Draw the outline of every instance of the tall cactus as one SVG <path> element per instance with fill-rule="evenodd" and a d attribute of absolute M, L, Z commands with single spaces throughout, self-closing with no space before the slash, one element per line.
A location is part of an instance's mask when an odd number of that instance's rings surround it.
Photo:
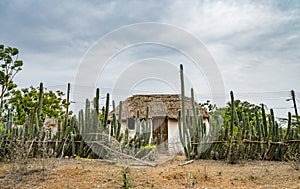
<path fill-rule="evenodd" d="M 258 137 L 258 141 L 261 141 L 261 126 L 258 114 L 257 110 L 255 110 L 255 124 Z"/>
<path fill-rule="evenodd" d="M 236 145 L 235 144 L 233 138 L 234 140 L 234 127 L 236 122 L 237 126 L 239 123 L 236 110 L 235 108 L 234 99 L 233 91 L 230 91 L 231 103 L 231 118 L 230 123 L 231 121 L 230 128 L 229 146 L 227 156 L 227 159 L 228 163 L 235 164 L 237 160 L 237 150 L 238 146 Z M 238 137 L 239 135 L 239 133 L 240 129 L 238 132 Z M 240 141 L 241 140 L 238 140 L 238 144 Z"/>
<path fill-rule="evenodd" d="M 80 110 L 78 114 L 78 118 L 79 130 L 80 133 L 85 133 L 84 120 L 84 114 L 83 110 Z"/>
<path fill-rule="evenodd" d="M 135 115 L 137 115 L 135 121 L 135 133 L 134 140 L 135 146 L 135 150 L 140 148 L 141 147 L 141 143 L 140 130 L 141 132 L 140 128 L 141 124 L 140 119 L 140 112 L 141 111 L 137 110 L 137 114 Z"/>
<path fill-rule="evenodd" d="M 29 121 L 30 123 L 29 117 L 26 117 L 25 119 L 24 128 L 25 126 L 24 131 L 24 140 L 26 141 L 29 137 L 29 129 L 30 125 Z"/>
<path fill-rule="evenodd" d="M 263 127 L 264 140 L 267 141 L 269 137 L 268 128 L 266 115 L 265 111 L 265 107 L 264 104 L 261 104 L 262 111 Z"/>
<path fill-rule="evenodd" d="M 292 123 L 291 119 L 292 121 L 291 116 L 291 112 L 288 112 L 288 124 L 286 132 L 285 139 L 286 141 L 290 139 L 291 137 L 291 121 Z"/>
<path fill-rule="evenodd" d="M 113 104 L 113 115 L 111 125 L 110 135 L 114 137 L 120 142 L 122 139 L 123 134 L 121 134 L 121 130 L 122 116 L 122 103 L 120 100 L 119 107 L 119 111 L 118 120 L 116 114 L 115 102 L 113 101 L 112 100 Z"/>
<path fill-rule="evenodd" d="M 142 145 L 147 146 L 145 145 L 149 144 L 151 132 L 151 125 L 149 117 L 149 107 L 146 108 L 146 113 L 145 120 L 142 121 L 144 121 L 143 132 L 143 138 L 144 144 Z"/>
<path fill-rule="evenodd" d="M 10 109 L 8 109 L 7 119 L 6 128 L 7 134 L 11 134 L 12 132 L 12 114 Z"/>
<path fill-rule="evenodd" d="M 110 130 L 110 135 L 113 136 L 118 137 L 117 135 L 118 121 L 116 117 L 116 111 L 115 102 L 116 101 L 112 100 L 112 104 L 113 110 L 112 109 L 113 115 L 113 117 L 112 122 L 110 126 L 111 127 Z"/>
<path fill-rule="evenodd" d="M 245 134 L 246 136 L 247 125 L 245 112 L 242 112 L 242 122 L 241 127 L 242 125 L 241 132 L 241 137 L 242 139 L 246 138 Z"/>
<path fill-rule="evenodd" d="M 186 123 L 185 97 L 184 77 L 183 69 L 183 65 L 181 64 L 180 64 L 180 71 L 181 89 L 181 113 L 180 111 L 178 115 L 181 116 L 182 119 L 181 120 L 179 116 L 178 119 L 178 123 L 180 139 L 184 149 L 185 155 L 187 160 L 190 160 L 191 156 L 190 157 L 191 152 L 190 139 L 188 131 L 188 127 Z M 181 127 L 181 121 L 182 123 L 182 128 Z M 182 132 L 181 133 L 181 128 L 182 130 Z"/>
<path fill-rule="evenodd" d="M 62 123 L 61 118 L 58 118 L 57 127 L 57 131 L 56 135 L 58 140 L 60 140 L 61 134 L 61 121 Z"/>
<path fill-rule="evenodd" d="M 122 101 L 120 101 L 119 104 L 119 108 L 118 121 L 117 132 L 116 132 L 118 139 L 120 136 L 122 122 Z"/>
<path fill-rule="evenodd" d="M 39 89 L 39 98 L 38 102 L 37 117 L 40 122 L 40 117 L 42 109 L 43 101 L 43 84 L 41 81 Z"/>
<path fill-rule="evenodd" d="M 90 108 L 90 102 L 87 98 L 86 101 L 85 113 L 84 118 L 85 116 L 84 121 L 84 125 L 85 133 L 89 133 L 90 131 L 90 120 L 91 122 L 90 117 L 90 111 L 91 113 Z"/>
<path fill-rule="evenodd" d="M 99 113 L 99 106 L 100 94 L 100 90 L 98 87 L 96 90 L 96 95 L 95 100 L 94 104 L 95 102 L 95 109 L 98 115 Z"/>
<path fill-rule="evenodd" d="M 109 93 L 107 93 L 106 102 L 105 110 L 104 114 L 104 118 L 103 123 L 104 128 L 107 128 L 108 122 L 109 107 L 109 102 L 110 98 Z"/>
<path fill-rule="evenodd" d="M 125 132 L 124 138 L 123 147 L 128 144 L 129 140 L 129 129 L 127 128 L 126 127 Z"/>
<path fill-rule="evenodd" d="M 113 113 L 113 118 L 112 122 L 110 126 L 110 136 L 115 136 L 116 134 L 116 128 L 117 122 L 115 113 Z"/>
<path fill-rule="evenodd" d="M 272 141 L 276 142 L 276 137 L 277 139 L 276 133 L 276 129 L 275 118 L 273 109 L 271 107 L 270 112 L 270 124 L 269 129 L 270 127 L 269 132 L 270 132 Z"/>
<path fill-rule="evenodd" d="M 231 120 L 230 124 L 231 122 L 230 127 L 230 141 L 233 137 L 234 123 L 235 112 L 234 99 L 233 91 L 230 91 L 231 103 Z"/>
<path fill-rule="evenodd" d="M 190 154 L 187 148 L 186 136 L 184 132 L 183 133 L 184 128 L 181 127 L 183 127 L 182 125 L 182 121 L 181 117 L 182 119 L 181 111 L 178 111 L 178 127 L 180 140 L 184 150 L 185 155 L 188 160 L 190 159 L 189 154 Z"/>
<path fill-rule="evenodd" d="M 195 105 L 194 92 L 193 88 L 191 88 L 191 99 L 193 115 L 192 120 L 193 136 L 192 142 L 193 142 L 192 150 L 195 156 L 198 154 L 198 144 L 200 141 L 200 129 L 201 125 L 197 124 L 198 123 L 196 109 Z"/>

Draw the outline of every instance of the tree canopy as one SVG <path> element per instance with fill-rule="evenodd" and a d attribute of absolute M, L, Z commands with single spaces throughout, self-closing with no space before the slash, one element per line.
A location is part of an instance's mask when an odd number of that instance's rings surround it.
<path fill-rule="evenodd" d="M 62 91 L 42 91 L 41 108 L 39 111 L 40 95 L 40 88 L 31 86 L 30 88 L 23 88 L 19 90 L 15 90 L 15 89 L 11 91 L 11 96 L 8 101 L 13 111 L 15 120 L 15 124 L 23 124 L 27 116 L 31 116 L 39 112 L 40 114 L 40 121 L 44 120 L 46 116 L 50 117 L 55 118 L 65 115 L 65 109 L 67 105 L 66 99 L 63 98 L 64 94 Z M 9 107 L 4 107 L 7 108 Z"/>
<path fill-rule="evenodd" d="M 9 96 L 11 90 L 12 90 L 17 87 L 13 80 L 15 76 L 18 72 L 22 70 L 23 62 L 23 61 L 18 59 L 19 52 L 18 48 L 6 47 L 2 44 L 0 44 L 0 83 L 1 87 L 0 100 L 0 108 L 4 107 L 3 106 L 3 102 L 4 98 L 5 97 Z"/>

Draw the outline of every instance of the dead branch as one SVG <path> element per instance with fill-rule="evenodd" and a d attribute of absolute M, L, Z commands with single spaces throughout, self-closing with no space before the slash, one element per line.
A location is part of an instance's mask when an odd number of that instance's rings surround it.
<path fill-rule="evenodd" d="M 183 163 L 181 163 L 177 166 L 184 166 L 190 164 L 194 162 L 194 160 L 190 160 Z"/>

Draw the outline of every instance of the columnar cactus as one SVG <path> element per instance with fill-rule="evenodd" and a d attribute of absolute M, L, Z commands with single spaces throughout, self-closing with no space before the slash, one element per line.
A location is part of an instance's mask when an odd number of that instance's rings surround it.
<path fill-rule="evenodd" d="M 261 105 L 262 111 L 263 126 L 263 128 L 262 132 L 263 130 L 264 140 L 267 141 L 268 141 L 269 137 L 268 128 L 266 115 L 265 111 L 264 104 Z"/>
<path fill-rule="evenodd" d="M 178 115 L 178 123 L 180 139 L 184 149 L 185 155 L 187 160 L 190 160 L 191 150 L 190 135 L 189 137 L 188 127 L 186 123 L 186 119 L 185 100 L 185 94 L 184 79 L 183 66 L 181 63 L 180 67 L 180 71 L 181 89 L 181 110 Z"/>
<path fill-rule="evenodd" d="M 96 90 L 96 95 L 95 100 L 94 104 L 95 102 L 95 109 L 98 115 L 99 113 L 99 106 L 100 94 L 100 90 L 98 87 Z"/>
<path fill-rule="evenodd" d="M 39 97 L 38 104 L 37 115 L 39 122 L 40 120 L 40 115 L 42 110 L 43 100 L 43 84 L 41 81 L 39 89 Z"/>
<path fill-rule="evenodd" d="M 261 141 L 261 136 L 262 138 L 261 133 L 261 125 L 258 114 L 257 109 L 255 112 L 255 126 L 257 133 L 258 137 L 258 141 Z"/>
<path fill-rule="evenodd" d="M 285 140 L 287 140 L 291 139 L 291 135 L 292 137 L 291 132 L 292 134 L 291 129 L 291 119 L 292 121 L 291 116 L 291 112 L 288 112 L 288 124 L 285 137 Z"/>
<path fill-rule="evenodd" d="M 106 102 L 105 110 L 103 124 L 104 128 L 107 128 L 108 122 L 109 108 L 109 102 L 110 98 L 109 93 L 107 93 Z"/>
<path fill-rule="evenodd" d="M 234 100 L 234 96 L 232 91 L 230 91 L 231 103 L 231 120 L 230 124 L 231 122 L 230 127 L 230 139 L 234 138 L 233 137 L 234 123 L 235 111 Z"/>

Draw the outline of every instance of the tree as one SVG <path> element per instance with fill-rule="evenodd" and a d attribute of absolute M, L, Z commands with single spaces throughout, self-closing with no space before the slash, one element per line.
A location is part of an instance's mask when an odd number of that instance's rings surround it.
<path fill-rule="evenodd" d="M 261 117 L 261 107 L 257 105 L 250 103 L 246 101 L 235 100 L 234 102 L 235 108 L 237 115 L 238 118 L 241 122 L 243 119 L 243 117 L 248 116 L 250 122 L 254 122 L 256 118 L 255 117 L 255 113 L 256 111 L 260 119 Z M 217 108 L 215 104 L 211 104 L 209 100 L 207 102 L 203 103 L 199 103 L 199 105 L 207 111 L 211 115 L 213 119 L 217 119 L 220 115 L 223 118 L 224 122 L 224 123 L 231 120 L 231 102 L 228 102 L 226 106 L 227 107 Z"/>
<path fill-rule="evenodd" d="M 217 108 L 216 104 L 211 104 L 209 100 L 207 100 L 207 101 L 203 103 L 199 103 L 199 105 L 209 113 L 211 114 L 212 113 L 216 111 L 217 109 Z"/>
<path fill-rule="evenodd" d="M 255 113 L 256 111 L 259 115 L 259 119 L 261 116 L 261 107 L 257 105 L 250 103 L 246 101 L 235 100 L 234 103 L 235 109 L 237 113 L 238 119 L 241 121 L 243 121 L 243 116 L 248 116 L 250 122 L 254 122 L 255 120 Z M 230 116 L 231 108 L 230 110 L 231 105 L 231 101 L 230 103 L 229 101 L 226 107 L 226 110 L 225 117 L 229 119 L 231 119 Z"/>
<path fill-rule="evenodd" d="M 25 120 L 28 116 L 34 120 L 36 114 L 40 113 L 39 118 L 40 123 L 43 122 L 46 116 L 53 118 L 63 117 L 65 113 L 65 109 L 67 105 L 66 99 L 63 98 L 64 94 L 63 92 L 58 90 L 54 92 L 50 90 L 48 91 L 43 91 L 42 94 L 41 109 L 39 110 L 40 99 L 39 101 L 40 94 L 40 89 L 32 86 L 29 88 L 23 88 L 19 90 L 15 90 L 15 89 L 11 91 L 11 96 L 8 100 L 8 104 L 10 104 L 14 114 L 14 121 L 16 125 L 20 125 L 24 124 Z M 68 112 L 70 116 L 73 112 Z M 7 104 L 4 105 L 7 106 Z M 9 107 L 4 107 L 7 108 Z"/>
<path fill-rule="evenodd" d="M 4 97 L 8 96 L 10 91 L 17 87 L 17 86 L 13 81 L 14 78 L 17 73 L 22 70 L 23 62 L 22 60 L 18 60 L 19 49 L 10 47 L 4 47 L 4 45 L 0 43 L 0 83 L 1 87 L 0 100 L 0 107 L 2 110 Z"/>

